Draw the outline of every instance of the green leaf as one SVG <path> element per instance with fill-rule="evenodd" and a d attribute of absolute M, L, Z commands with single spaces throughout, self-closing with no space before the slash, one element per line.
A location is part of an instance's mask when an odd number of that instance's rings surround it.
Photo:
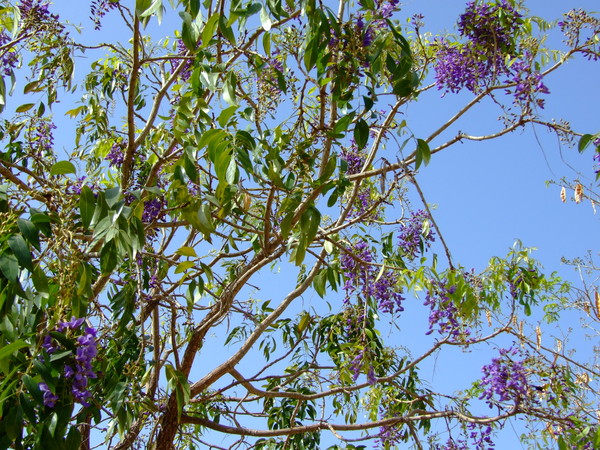
<path fill-rule="evenodd" d="M 197 257 L 197 254 L 194 248 L 185 246 L 180 248 L 175 252 L 175 253 L 182 256 L 191 257 Z"/>
<path fill-rule="evenodd" d="M 235 46 L 237 44 L 235 36 L 231 27 L 228 25 L 227 20 L 224 16 L 220 16 L 219 19 L 218 26 L 219 24 L 219 29 L 224 38 L 228 40 L 230 44 Z"/>
<path fill-rule="evenodd" d="M 346 115 L 337 121 L 333 129 L 334 136 L 335 135 L 339 135 L 345 132 L 352 121 L 355 115 L 353 112 Z"/>
<path fill-rule="evenodd" d="M 212 220 L 210 207 L 206 202 L 198 209 L 198 217 L 204 231 L 203 232 L 204 234 L 208 234 L 212 233 L 215 229 Z"/>
<path fill-rule="evenodd" d="M 162 0 L 153 0 L 151 4 L 138 16 L 142 18 L 147 17 L 148 17 L 158 12 L 159 12 L 162 7 Z M 144 1 L 145 4 L 149 3 L 146 1 Z"/>
<path fill-rule="evenodd" d="M 75 449 L 80 448 L 82 438 L 81 433 L 76 426 L 71 426 L 66 439 L 65 444 L 65 448 L 70 449 Z"/>
<path fill-rule="evenodd" d="M 580 139 L 578 145 L 578 150 L 580 153 L 584 151 L 587 148 L 594 138 L 594 136 L 590 134 L 584 134 Z"/>
<path fill-rule="evenodd" d="M 363 119 L 359 119 L 356 124 L 354 130 L 354 139 L 359 150 L 362 150 L 366 145 L 368 141 L 369 137 L 369 127 L 367 123 Z"/>
<path fill-rule="evenodd" d="M 266 7 L 262 6 L 260 13 L 260 17 L 261 23 L 262 26 L 265 31 L 270 31 L 272 24 Z"/>
<path fill-rule="evenodd" d="M 91 189 L 87 186 L 83 186 L 81 190 L 79 203 L 80 213 L 82 224 L 85 228 L 89 228 L 93 217 L 96 206 L 96 199 Z"/>
<path fill-rule="evenodd" d="M 0 360 L 1 360 L 11 355 L 16 351 L 20 349 L 28 346 L 29 344 L 22 340 L 18 340 L 16 341 L 11 343 L 1 348 L 0 349 Z"/>
<path fill-rule="evenodd" d="M 74 165 L 69 161 L 59 161 L 52 166 L 50 170 L 50 175 L 57 175 L 76 174 L 76 169 Z"/>
<path fill-rule="evenodd" d="M 180 16 L 183 18 L 181 38 L 187 49 L 193 53 L 195 53 L 197 49 L 197 43 L 198 37 L 190 14 L 186 12 L 180 12 Z"/>
<path fill-rule="evenodd" d="M 46 275 L 42 269 L 37 264 L 32 274 L 32 281 L 34 286 L 38 293 L 48 293 L 49 291 L 48 279 Z"/>
<path fill-rule="evenodd" d="M 234 72 L 230 72 L 227 76 L 222 90 L 223 98 L 227 103 L 235 107 L 237 104 L 236 94 L 237 78 Z"/>
<path fill-rule="evenodd" d="M 0 270 L 5 277 L 10 281 L 16 283 L 19 271 L 19 265 L 17 259 L 14 255 L 2 254 L 0 257 Z"/>
<path fill-rule="evenodd" d="M 238 108 L 236 104 L 225 109 L 220 113 L 218 118 L 218 122 L 221 127 L 225 127 L 228 123 L 230 118 L 231 118 Z"/>
<path fill-rule="evenodd" d="M 195 262 L 191 261 L 184 261 L 180 263 L 179 263 L 176 268 L 175 270 L 175 274 L 182 273 L 195 266 Z"/>
<path fill-rule="evenodd" d="M 318 226 L 319 228 L 321 218 L 321 214 L 319 210 L 313 206 L 309 206 L 302 216 L 300 223 L 301 229 L 306 238 L 307 242 L 310 243 L 314 240 L 318 231 Z"/>
<path fill-rule="evenodd" d="M 5 104 L 6 106 L 6 87 L 4 79 L 1 75 L 0 77 L 0 114 L 4 109 Z"/>
<path fill-rule="evenodd" d="M 225 178 L 228 184 L 236 184 L 238 179 L 238 167 L 235 158 L 231 158 L 228 166 L 226 172 L 226 176 Z"/>
<path fill-rule="evenodd" d="M 189 11 L 193 19 L 197 17 L 200 10 L 200 0 L 189 0 Z"/>
<path fill-rule="evenodd" d="M 207 47 L 215 33 L 217 28 L 220 16 L 217 12 L 211 16 L 206 23 L 203 30 L 202 29 L 201 38 L 202 42 L 200 47 L 203 48 Z"/>
<path fill-rule="evenodd" d="M 20 105 L 15 111 L 18 113 L 22 113 L 27 111 L 31 109 L 35 104 L 33 103 L 28 103 L 26 104 Z"/>
<path fill-rule="evenodd" d="M 110 241 L 105 243 L 101 251 L 100 256 L 100 265 L 101 271 L 103 275 L 109 275 L 116 268 L 118 256 L 117 253 L 116 245 L 114 241 Z"/>
<path fill-rule="evenodd" d="M 25 268 L 30 272 L 33 272 L 33 267 L 31 253 L 29 247 L 23 238 L 20 234 L 9 236 L 8 243 L 13 252 L 21 266 Z"/>
<path fill-rule="evenodd" d="M 25 94 L 38 91 L 39 86 L 42 85 L 42 80 L 35 80 L 25 85 L 24 90 L 24 94 Z"/>
<path fill-rule="evenodd" d="M 18 227 L 20 231 L 26 240 L 34 247 L 38 250 L 40 250 L 39 231 L 31 221 L 22 218 L 18 218 L 17 221 Z"/>
<path fill-rule="evenodd" d="M 417 146 L 415 158 L 415 169 L 418 169 L 423 162 L 427 166 L 431 158 L 431 154 L 429 146 L 427 142 L 421 139 L 417 139 Z"/>

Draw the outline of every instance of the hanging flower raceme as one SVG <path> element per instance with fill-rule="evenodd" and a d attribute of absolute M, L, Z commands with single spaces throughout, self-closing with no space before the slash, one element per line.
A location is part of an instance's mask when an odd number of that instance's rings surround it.
<path fill-rule="evenodd" d="M 509 402 L 520 403 L 529 397 L 530 388 L 524 359 L 518 360 L 513 359 L 514 356 L 522 356 L 516 348 L 512 347 L 508 349 L 499 349 L 500 357 L 492 359 L 490 364 L 483 366 L 482 371 L 484 374 L 480 384 L 484 390 L 479 398 L 484 399 L 491 408 L 499 402 Z"/>
<path fill-rule="evenodd" d="M 371 250 L 366 241 L 361 240 L 347 248 L 340 258 L 341 267 L 345 280 L 346 302 L 349 302 L 352 295 L 356 295 L 361 301 L 373 300 L 381 312 L 395 314 L 403 311 L 402 301 L 405 299 L 397 286 L 397 274 L 392 270 L 384 270 L 381 274 L 378 265 L 374 263 L 374 258 Z"/>
<path fill-rule="evenodd" d="M 62 361 L 62 379 L 70 386 L 74 401 L 85 406 L 90 406 L 88 400 L 92 395 L 89 389 L 89 380 L 98 377 L 92 366 L 93 361 L 97 354 L 96 330 L 92 327 L 85 327 L 81 330 L 84 319 L 73 317 L 70 321 L 59 323 L 54 332 L 64 334 L 67 339 L 72 340 L 78 334 L 73 345 L 66 348 L 51 334 L 47 334 L 44 338 L 42 346 L 48 356 L 70 351 L 65 357 L 56 358 L 55 362 Z M 56 391 L 52 391 L 47 382 L 40 382 L 39 387 L 43 394 L 43 401 L 46 406 L 52 408 L 60 398 Z M 46 358 L 42 358 L 42 362 L 46 362 Z"/>
<path fill-rule="evenodd" d="M 441 335 L 447 336 L 455 341 L 462 337 L 468 337 L 472 332 L 461 323 L 458 308 L 450 297 L 456 292 L 456 286 L 446 286 L 444 282 L 434 283 L 432 287 L 428 292 L 425 299 L 424 305 L 430 307 L 429 322 L 429 329 L 427 335 L 432 334 L 435 329 Z"/>
<path fill-rule="evenodd" d="M 435 235 L 430 226 L 430 222 L 429 215 L 423 210 L 417 210 L 411 214 L 410 218 L 404 221 L 400 229 L 399 238 L 399 245 L 405 256 L 411 260 L 415 259 L 418 254 L 423 254 L 431 245 L 435 240 Z"/>
<path fill-rule="evenodd" d="M 472 2 L 467 5 L 466 12 L 458 19 L 459 34 L 467 40 L 463 43 L 451 44 L 443 39 L 437 40 L 434 45 L 438 48 L 435 76 L 438 89 L 456 93 L 465 88 L 472 92 L 477 93 L 501 80 L 514 86 L 506 91 L 514 94 L 515 102 L 525 107 L 533 103 L 542 109 L 545 103 L 538 95 L 550 93 L 542 79 L 542 74 L 533 68 L 533 57 L 527 52 L 520 56 L 518 52 L 517 40 L 523 21 L 522 15 L 505 0 L 498 0 L 494 2 Z"/>
<path fill-rule="evenodd" d="M 459 92 L 463 87 L 472 92 L 478 92 L 495 81 L 502 75 L 510 74 L 506 64 L 506 56 L 514 55 L 516 46 L 515 39 L 522 24 L 522 15 L 504 0 L 489 3 L 475 2 L 469 3 L 465 12 L 458 21 L 459 34 L 468 40 L 464 43 L 451 45 L 445 40 L 437 40 L 434 44 L 438 49 L 437 62 L 435 68 L 438 88 L 451 92 Z"/>

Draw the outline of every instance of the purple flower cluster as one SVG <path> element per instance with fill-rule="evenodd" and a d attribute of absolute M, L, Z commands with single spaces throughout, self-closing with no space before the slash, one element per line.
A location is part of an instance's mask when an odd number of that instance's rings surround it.
<path fill-rule="evenodd" d="M 399 245 L 405 256 L 412 260 L 420 253 L 424 253 L 431 245 L 435 240 L 435 236 L 433 231 L 425 224 L 429 219 L 429 215 L 423 210 L 417 210 L 411 214 L 411 217 L 403 223 L 399 231 Z"/>
<path fill-rule="evenodd" d="M 109 161 L 109 166 L 114 167 L 120 167 L 124 161 L 125 151 L 127 144 L 121 140 L 120 142 L 116 142 L 112 145 L 111 149 L 107 155 L 106 154 L 105 160 Z"/>
<path fill-rule="evenodd" d="M 6 76 L 10 76 L 13 70 L 16 66 L 18 62 L 18 58 L 17 53 L 12 47 L 8 46 L 1 51 L 0 56 L 0 69 Z M 3 30 L 0 34 L 0 47 L 7 45 L 11 40 L 10 36 Z"/>
<path fill-rule="evenodd" d="M 97 377 L 92 367 L 92 362 L 97 354 L 96 331 L 93 327 L 85 327 L 82 334 L 76 338 L 76 353 L 70 364 L 64 364 L 64 377 L 71 380 L 71 390 L 75 401 L 85 406 L 90 406 L 87 401 L 91 395 L 91 393 L 88 388 L 89 380 Z M 79 330 L 84 321 L 84 318 L 77 318 L 73 317 L 69 322 L 60 322 L 55 330 L 62 333 Z M 45 405 L 52 408 L 58 399 L 58 396 L 51 392 L 47 384 L 42 382 L 38 385 L 42 391 Z M 42 345 L 47 354 L 52 354 L 59 350 L 59 345 L 49 333 L 44 338 Z"/>
<path fill-rule="evenodd" d="M 193 63 L 192 59 L 187 59 L 179 75 L 183 81 L 187 81 L 191 76 L 193 67 Z M 177 42 L 177 55 L 183 57 L 188 56 L 189 52 L 183 41 L 180 38 Z M 181 62 L 181 58 L 177 58 L 172 60 L 172 67 L 171 72 L 174 72 Z"/>
<path fill-rule="evenodd" d="M 42 382 L 38 385 L 43 394 L 43 401 L 44 405 L 50 408 L 54 407 L 59 398 L 56 394 L 53 393 L 49 387 L 45 382 Z"/>
<path fill-rule="evenodd" d="M 45 22 L 58 20 L 58 16 L 49 12 L 49 1 L 31 0 L 22 0 L 18 6 L 23 19 L 30 24 L 38 26 Z"/>
<path fill-rule="evenodd" d="M 516 101 L 528 104 L 535 102 L 540 108 L 544 108 L 544 100 L 536 97 L 539 94 L 548 94 L 549 90 L 544 84 L 542 80 L 542 76 L 539 72 L 533 71 L 530 64 L 524 61 L 517 61 L 512 65 L 511 69 L 513 73 L 511 81 L 516 84 L 514 91 L 514 94 Z"/>
<path fill-rule="evenodd" d="M 567 44 L 572 48 L 579 48 L 578 51 L 584 54 L 587 59 L 597 61 L 600 57 L 600 45 L 596 38 L 600 33 L 600 19 L 590 15 L 582 9 L 578 9 L 567 12 L 563 21 L 557 22 L 560 28 L 567 38 Z"/>
<path fill-rule="evenodd" d="M 156 198 L 144 201 L 144 210 L 142 216 L 142 222 L 146 223 L 150 223 L 160 218 L 163 212 L 164 204 L 163 200 Z"/>
<path fill-rule="evenodd" d="M 90 19 L 95 24 L 94 28 L 99 31 L 101 27 L 101 19 L 111 10 L 117 8 L 119 4 L 119 0 L 92 0 L 90 7 Z"/>
<path fill-rule="evenodd" d="M 522 23 L 522 16 L 505 0 L 497 0 L 490 3 L 470 2 L 467 6 L 466 12 L 460 16 L 458 24 L 460 36 L 467 38 L 467 43 L 451 46 L 444 40 L 437 40 L 435 44 L 439 49 L 437 61 L 435 68 L 438 88 L 446 91 L 457 92 L 465 88 L 475 93 L 501 75 L 509 74 L 505 61 L 505 56 L 514 53 L 513 41 Z"/>
<path fill-rule="evenodd" d="M 348 215 L 349 218 L 354 218 L 361 217 L 365 219 L 378 220 L 380 211 L 376 206 L 377 200 L 376 196 L 372 196 L 372 188 L 368 184 L 363 183 Z M 343 148 L 341 152 L 340 157 L 347 163 L 347 174 L 352 175 L 360 172 L 363 168 L 365 160 L 364 154 L 358 150 L 352 139 L 350 148 Z"/>
<path fill-rule="evenodd" d="M 542 81 L 542 74 L 532 69 L 532 56 L 526 53 L 509 66 L 506 62 L 517 57 L 516 38 L 523 23 L 522 15 L 505 0 L 496 0 L 491 2 L 471 2 L 467 6 L 466 12 L 460 16 L 458 27 L 460 35 L 465 38 L 467 42 L 452 45 L 443 39 L 436 40 L 435 45 L 438 49 L 435 76 L 438 87 L 446 92 L 456 93 L 465 88 L 472 92 L 476 93 L 497 81 L 501 76 L 506 77 L 505 82 L 515 86 L 513 93 L 517 103 L 528 105 L 534 103 L 542 109 L 545 102 L 538 98 L 538 94 L 548 94 L 549 90 Z"/>
<path fill-rule="evenodd" d="M 350 295 L 357 295 L 361 300 L 365 301 L 370 298 L 375 300 L 379 310 L 385 313 L 394 314 L 404 311 L 402 304 L 404 298 L 396 286 L 397 282 L 397 274 L 391 270 L 387 270 L 378 277 L 379 272 L 373 263 L 374 259 L 371 250 L 366 242 L 361 240 L 346 249 L 340 259 L 341 268 L 346 281 L 344 287 L 346 294 L 345 302 L 349 302 Z"/>
<path fill-rule="evenodd" d="M 87 176 L 83 176 L 78 178 L 73 182 L 67 185 L 66 189 L 66 193 L 69 194 L 80 195 L 83 187 L 87 185 L 94 193 L 95 196 L 97 196 L 97 192 L 99 188 L 95 183 L 86 183 Z"/>
<path fill-rule="evenodd" d="M 525 366 L 524 360 L 516 361 L 510 358 L 521 353 L 515 348 L 511 347 L 510 349 L 499 349 L 500 357 L 492 359 L 490 364 L 483 366 L 482 371 L 484 374 L 480 385 L 485 389 L 479 399 L 485 399 L 490 408 L 500 402 L 512 401 L 519 403 L 528 398 L 530 389 Z"/>
<path fill-rule="evenodd" d="M 384 0 L 376 3 L 378 7 L 377 12 L 383 19 L 387 19 L 391 17 L 395 11 L 397 11 L 399 7 L 399 0 Z"/>
<path fill-rule="evenodd" d="M 46 119 L 38 122 L 33 130 L 33 134 L 30 139 L 31 144 L 37 155 L 41 157 L 52 150 L 54 142 L 53 130 L 57 128 L 52 121 Z"/>
<path fill-rule="evenodd" d="M 350 364 L 350 369 L 353 374 L 353 381 L 356 382 L 365 363 L 365 350 L 361 350 L 353 359 Z M 367 372 L 367 380 L 368 384 L 372 386 L 376 383 L 376 379 L 373 365 L 369 365 L 369 368 Z"/>
<path fill-rule="evenodd" d="M 467 4 L 465 13 L 460 16 L 458 23 L 458 27 L 460 35 L 469 39 L 472 44 L 488 54 L 510 51 L 514 37 L 518 32 L 523 22 L 522 15 L 515 10 L 506 0 L 495 0 L 494 2 L 484 3 L 474 1 Z"/>
<path fill-rule="evenodd" d="M 346 162 L 348 167 L 346 174 L 351 175 L 356 174 L 360 172 L 364 166 L 365 158 L 364 154 L 359 151 L 358 150 L 354 141 L 352 139 L 350 148 L 343 148 L 341 152 L 340 157 Z"/>
<path fill-rule="evenodd" d="M 379 220 L 379 211 L 375 204 L 378 201 L 371 195 L 371 186 L 361 186 L 361 188 L 357 194 L 356 198 L 348 215 L 349 219 L 360 217 L 364 220 Z"/>
<path fill-rule="evenodd" d="M 458 309 L 450 297 L 456 290 L 456 286 L 447 287 L 443 282 L 436 282 L 428 292 L 425 299 L 424 305 L 430 307 L 429 322 L 429 329 L 426 334 L 431 335 L 436 327 L 439 334 L 450 336 L 454 341 L 462 337 L 468 337 L 471 332 L 458 320 L 460 316 Z"/>
<path fill-rule="evenodd" d="M 483 85 L 487 84 L 489 79 L 496 75 L 498 68 L 503 69 L 503 62 L 501 56 L 495 55 L 485 59 L 478 56 L 469 46 L 461 45 L 452 46 L 443 38 L 435 42 L 440 49 L 437 54 L 437 62 L 435 68 L 436 76 L 435 76 L 438 89 L 443 89 L 447 92 L 456 93 L 465 88 L 472 92 L 478 92 Z"/>
<path fill-rule="evenodd" d="M 392 448 L 396 448 L 396 444 L 406 441 L 406 427 L 391 425 L 386 426 L 379 427 L 379 434 L 376 443 L 376 448 L 387 449 Z M 380 405 L 380 414 L 382 418 L 397 417 L 397 414 L 390 414 L 384 405 Z"/>
<path fill-rule="evenodd" d="M 451 435 L 444 444 L 435 444 L 432 448 L 432 450 L 468 450 L 472 449 L 477 450 L 493 450 L 495 445 L 491 438 L 492 429 L 490 425 L 485 426 L 473 423 L 468 423 L 467 428 L 469 432 L 467 437 L 471 440 L 470 444 L 466 438 L 456 440 Z"/>
<path fill-rule="evenodd" d="M 365 23 L 365 16 L 361 14 L 357 15 L 355 19 L 355 25 L 358 32 L 356 35 L 361 38 L 362 46 L 364 50 L 370 46 L 379 32 L 387 26 L 386 20 L 392 17 L 393 13 L 399 9 L 399 0 L 380 0 L 375 2 L 375 8 L 373 12 L 374 19 L 369 23 Z M 366 59 L 362 64 L 367 64 Z"/>

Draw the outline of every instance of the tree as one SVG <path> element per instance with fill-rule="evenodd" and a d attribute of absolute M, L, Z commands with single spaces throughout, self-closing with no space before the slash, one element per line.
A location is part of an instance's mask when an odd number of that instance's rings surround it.
<path fill-rule="evenodd" d="M 494 435 L 512 417 L 524 418 L 531 445 L 595 449 L 600 443 L 595 410 L 598 372 L 589 361 L 575 361 L 566 350 L 542 346 L 540 326 L 528 325 L 528 320 L 559 321 L 576 291 L 554 274 L 544 274 L 529 249 L 517 244 L 504 258 L 494 257 L 483 272 L 470 271 L 453 259 L 419 184 L 418 174 L 436 154 L 461 142 L 492 140 L 534 124 L 600 152 L 594 130 L 577 131 L 544 117 L 545 77 L 578 56 L 596 62 L 600 56 L 600 19 L 581 10 L 569 11 L 557 25 L 529 15 L 521 2 L 502 0 L 469 2 L 457 23 L 457 35 L 435 36 L 425 32 L 421 15 L 404 22 L 398 1 L 323 2 L 151 1 L 93 0 L 82 34 L 43 0 L 22 0 L 15 4 L 2 1 L 0 106 L 12 116 L 1 123 L 0 185 L 0 448 L 89 448 L 98 438 L 111 448 L 299 448 L 363 448 L 368 445 L 445 449 L 491 447 Z M 462 392 L 445 392 L 420 377 L 420 369 L 441 353 L 490 347 L 479 378 L 466 380 Z M 412 134 L 410 107 L 423 97 L 439 106 L 460 91 L 467 101 L 427 137 Z M 494 132 L 477 136 L 456 130 L 460 119 L 487 99 L 493 101 L 503 118 Z M 560 32 L 567 38 L 565 49 L 546 48 L 545 34 Z"/>

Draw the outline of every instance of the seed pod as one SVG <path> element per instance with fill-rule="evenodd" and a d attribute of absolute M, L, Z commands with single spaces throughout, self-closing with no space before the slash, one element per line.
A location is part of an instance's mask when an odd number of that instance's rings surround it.
<path fill-rule="evenodd" d="M 538 352 L 540 350 L 542 341 L 542 336 L 541 329 L 538 325 L 535 330 L 536 334 L 537 348 Z"/>
<path fill-rule="evenodd" d="M 566 188 L 563 186 L 561 189 L 560 194 L 560 198 L 563 203 L 567 202 L 566 201 Z"/>
<path fill-rule="evenodd" d="M 599 320 L 600 318 L 600 294 L 597 289 L 594 296 L 595 298 L 596 317 L 597 316 Z"/>
<path fill-rule="evenodd" d="M 576 203 L 580 203 L 582 201 L 583 193 L 583 186 L 579 183 L 578 182 L 575 188 L 574 199 Z"/>

